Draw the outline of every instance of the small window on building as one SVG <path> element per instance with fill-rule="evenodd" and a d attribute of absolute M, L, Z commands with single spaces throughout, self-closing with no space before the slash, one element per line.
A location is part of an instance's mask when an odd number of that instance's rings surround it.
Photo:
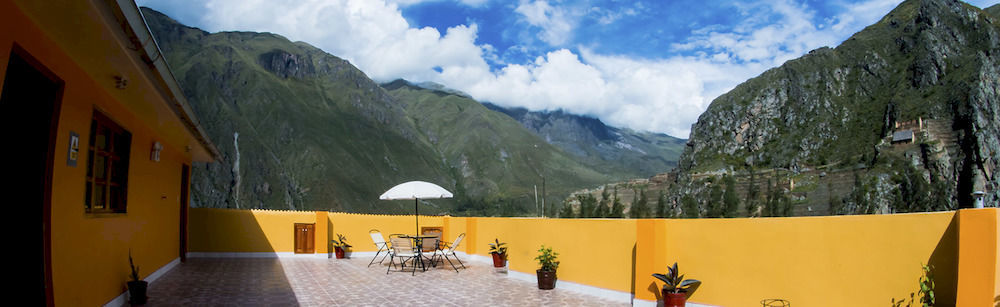
<path fill-rule="evenodd" d="M 126 213 L 126 207 L 128 170 L 131 141 L 131 134 L 102 113 L 95 110 L 93 114 L 89 143 L 87 167 L 86 192 L 85 209 L 87 213 Z"/>

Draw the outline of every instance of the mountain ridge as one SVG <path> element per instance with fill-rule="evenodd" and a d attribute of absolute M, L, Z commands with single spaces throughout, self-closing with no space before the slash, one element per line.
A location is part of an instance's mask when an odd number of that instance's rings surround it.
<path fill-rule="evenodd" d="M 782 189 L 797 207 L 814 214 L 882 213 L 939 210 L 970 206 L 972 190 L 986 190 L 994 203 L 998 198 L 997 179 L 991 175 L 999 160 L 997 95 L 1000 36 L 995 17 L 966 3 L 946 0 L 906 0 L 876 23 L 855 34 L 835 48 L 819 48 L 750 79 L 714 100 L 693 126 L 689 143 L 681 157 L 672 194 L 672 201 L 680 204 L 684 195 L 705 195 L 713 177 L 728 175 L 740 177 L 740 186 Z M 780 177 L 766 177 L 782 183 L 764 185 L 760 176 L 752 183 L 752 172 L 779 170 Z M 893 142 L 894 132 L 913 133 L 912 143 Z M 845 173 L 846 180 L 831 182 L 823 176 Z M 709 204 L 699 203 L 698 215 L 704 215 Z M 767 201 L 757 198 L 757 204 Z"/>
<path fill-rule="evenodd" d="M 455 192 L 457 198 L 429 201 L 428 214 L 503 215 L 537 214 L 531 193 L 538 186 L 541 198 L 559 198 L 576 189 L 622 178 L 594 170 L 522 128 L 515 120 L 486 108 L 462 93 L 435 84 L 387 84 L 385 89 L 348 62 L 303 42 L 291 42 L 277 34 L 248 32 L 227 32 L 211 33 L 183 25 L 158 12 L 143 7 L 145 18 L 191 105 L 223 156 L 215 163 L 193 165 L 192 204 L 204 207 L 253 208 L 305 210 L 330 210 L 371 213 L 400 213 L 412 210 L 402 203 L 377 201 L 378 195 L 397 183 L 413 180 L 433 181 Z"/>

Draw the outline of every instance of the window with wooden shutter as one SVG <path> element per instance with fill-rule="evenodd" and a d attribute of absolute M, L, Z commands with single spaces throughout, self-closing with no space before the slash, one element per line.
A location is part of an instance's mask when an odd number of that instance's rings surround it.
<path fill-rule="evenodd" d="M 129 156 L 131 145 L 131 134 L 102 113 L 95 110 L 93 114 L 88 151 L 86 189 L 85 212 L 90 213 L 125 213 L 126 209 Z"/>

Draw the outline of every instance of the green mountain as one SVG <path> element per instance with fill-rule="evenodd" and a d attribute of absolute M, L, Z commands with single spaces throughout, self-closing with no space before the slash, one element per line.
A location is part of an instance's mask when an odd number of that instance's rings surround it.
<path fill-rule="evenodd" d="M 797 215 L 879 213 L 939 210 L 972 206 L 972 191 L 987 191 L 987 203 L 997 204 L 999 189 L 993 172 L 1000 161 L 1000 51 L 1000 19 L 964 2 L 945 0 L 907 0 L 876 23 L 859 32 L 835 48 L 820 48 L 747 81 L 714 100 L 693 127 L 690 139 L 671 181 L 675 213 L 696 216 L 713 216 L 712 189 L 725 176 L 735 176 L 741 201 L 740 215 Z M 774 206 L 791 206 L 789 211 Z M 997 5 L 987 10 L 997 12 Z"/>
<path fill-rule="evenodd" d="M 280 36 L 267 33 L 229 32 L 212 34 L 178 24 L 169 17 L 145 8 L 142 12 L 201 123 L 222 152 L 223 158 L 215 163 L 194 165 L 192 204 L 208 207 L 297 209 L 306 210 L 325 209 L 370 212 L 391 212 L 396 204 L 378 202 L 376 197 L 393 185 L 408 180 L 422 180 L 440 183 L 450 188 L 454 186 L 447 169 L 431 147 L 424 145 L 406 117 L 404 108 L 350 63 L 303 43 L 292 43 Z"/>
<path fill-rule="evenodd" d="M 406 113 L 430 145 L 435 148 L 453 171 L 453 176 L 459 183 L 459 191 L 471 197 L 487 195 L 491 198 L 497 198 L 530 200 L 533 210 L 535 186 L 541 194 L 544 177 L 547 194 L 564 196 L 575 189 L 625 177 L 616 177 L 597 171 L 579 162 L 559 148 L 548 143 L 522 126 L 510 116 L 489 109 L 475 100 L 456 92 L 425 88 L 401 80 L 382 85 L 391 96 L 405 105 Z"/>
<path fill-rule="evenodd" d="M 994 18 L 999 17 L 1000 17 L 1000 4 L 998 4 L 984 9 L 984 11 L 993 16 Z"/>
<path fill-rule="evenodd" d="M 204 207 L 292 209 L 382 213 L 412 212 L 408 203 L 377 201 L 378 196 L 393 185 L 412 180 L 432 181 L 456 193 L 454 200 L 435 200 L 421 213 L 436 214 L 522 215 L 535 213 L 534 188 L 550 199 L 560 199 L 574 190 L 621 178 L 594 169 L 528 131 L 512 118 L 491 110 L 461 93 L 427 89 L 406 83 L 378 85 L 351 64 L 310 45 L 267 33 L 237 32 L 210 33 L 180 24 L 164 15 L 144 7 L 143 14 L 201 123 L 223 154 L 219 162 L 194 165 L 192 204 Z"/>
<path fill-rule="evenodd" d="M 617 174 L 621 177 L 632 178 L 647 177 L 673 169 L 684 147 L 686 140 L 659 133 L 636 131 L 625 128 L 617 128 L 608 126 L 598 119 L 566 113 L 562 111 L 546 112 L 529 111 L 524 108 L 506 108 L 488 103 L 484 103 L 488 108 L 504 113 L 518 121 L 525 127 L 551 144 L 557 146 L 589 166 L 609 174 Z"/>

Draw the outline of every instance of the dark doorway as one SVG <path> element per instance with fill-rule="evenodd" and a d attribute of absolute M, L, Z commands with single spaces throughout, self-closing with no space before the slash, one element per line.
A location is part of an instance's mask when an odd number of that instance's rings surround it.
<path fill-rule="evenodd" d="M 17 228 L 12 246 L 25 247 L 25 252 L 12 253 L 13 263 L 33 268 L 10 276 L 10 280 L 19 280 L 10 293 L 23 293 L 30 305 L 52 305 L 52 294 L 50 240 L 50 220 L 52 173 L 58 116 L 63 87 L 63 82 L 16 43 L 11 52 L 0 97 L 0 129 L 5 137 L 3 148 L 0 152 L 0 158 L 11 170 L 5 174 L 4 189 L 9 192 L 5 202 L 12 205 L 6 207 L 9 216 L 27 221 L 34 226 Z"/>
<path fill-rule="evenodd" d="M 181 262 L 186 262 L 187 247 L 188 229 L 187 225 L 188 219 L 189 197 L 190 166 L 186 165 L 182 165 L 181 174 L 180 210 L 180 227 L 179 240 L 180 244 L 179 248 L 180 258 Z"/>

